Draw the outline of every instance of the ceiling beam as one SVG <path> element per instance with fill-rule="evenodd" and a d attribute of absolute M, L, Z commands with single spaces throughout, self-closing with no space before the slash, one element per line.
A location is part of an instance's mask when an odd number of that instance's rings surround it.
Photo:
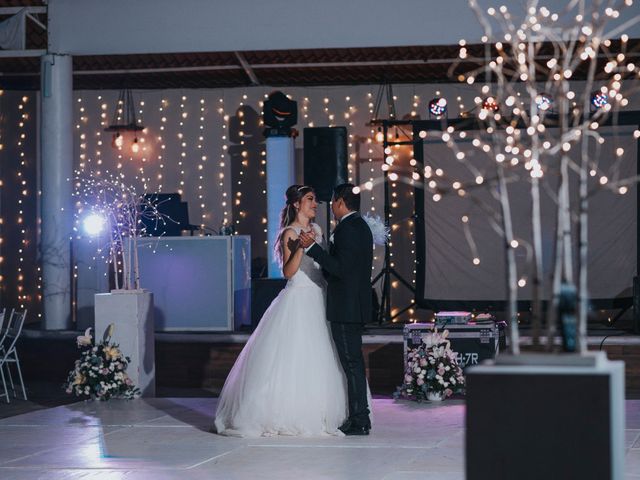
<path fill-rule="evenodd" d="M 43 6 L 42 7 L 38 6 L 39 7 L 33 6 L 27 6 L 21 7 L 0 7 L 0 16 L 9 15 L 14 15 L 25 9 L 28 14 L 47 14 L 47 7 Z"/>
<path fill-rule="evenodd" d="M 240 64 L 251 81 L 252 85 L 259 85 L 260 83 L 251 66 L 247 61 L 243 54 L 241 52 L 235 51 L 234 53 Z"/>
<path fill-rule="evenodd" d="M 9 58 L 30 57 L 39 57 L 44 55 L 48 52 L 44 49 L 26 49 L 24 50 L 0 50 L 0 58 Z"/>

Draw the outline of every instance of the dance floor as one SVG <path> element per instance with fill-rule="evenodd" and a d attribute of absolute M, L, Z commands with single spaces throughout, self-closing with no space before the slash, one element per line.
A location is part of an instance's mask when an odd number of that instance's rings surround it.
<path fill-rule="evenodd" d="M 0 476 L 1 480 L 62 479 L 154 480 L 187 479 L 317 479 L 464 480 L 464 402 L 460 400 L 423 404 L 379 398 L 374 400 L 374 427 L 370 437 L 325 437 L 313 438 L 279 437 L 248 439 L 221 437 L 210 432 L 216 398 L 156 398 L 136 401 L 84 402 L 41 410 L 0 420 Z M 626 479 L 640 479 L 640 401 L 626 401 Z M 541 460 L 532 458 L 532 465 Z"/>

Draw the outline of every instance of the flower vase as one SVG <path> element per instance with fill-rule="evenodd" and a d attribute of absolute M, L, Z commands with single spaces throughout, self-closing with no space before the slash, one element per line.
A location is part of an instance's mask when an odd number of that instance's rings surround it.
<path fill-rule="evenodd" d="M 440 392 L 428 391 L 426 395 L 428 400 L 430 401 L 437 402 L 442 401 L 444 398 L 443 392 Z"/>

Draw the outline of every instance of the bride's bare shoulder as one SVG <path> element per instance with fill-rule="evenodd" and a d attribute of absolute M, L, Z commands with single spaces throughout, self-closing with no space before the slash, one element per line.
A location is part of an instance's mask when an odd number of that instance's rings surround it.
<path fill-rule="evenodd" d="M 294 227 L 290 226 L 283 228 L 282 231 L 281 237 L 287 239 L 291 238 L 295 239 L 299 236 L 297 231 Z"/>

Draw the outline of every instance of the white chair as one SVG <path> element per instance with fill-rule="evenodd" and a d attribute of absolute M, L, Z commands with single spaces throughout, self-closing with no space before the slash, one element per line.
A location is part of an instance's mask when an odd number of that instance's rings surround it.
<path fill-rule="evenodd" d="M 3 308 L 0 312 L 0 345 L 2 345 L 4 340 L 4 337 L 6 333 L 9 321 L 9 317 L 6 314 L 6 308 Z M 12 315 L 14 310 L 12 308 L 10 316 L 11 315 Z"/>
<path fill-rule="evenodd" d="M 7 322 L 5 320 L 6 328 L 0 341 L 0 377 L 2 381 L 4 390 L 4 394 L 0 394 L 0 397 L 6 396 L 7 403 L 9 403 L 10 399 L 5 376 L 5 368 L 8 376 L 9 384 L 13 391 L 14 397 L 18 397 L 17 396 L 10 369 L 10 364 L 15 364 L 23 395 L 25 400 L 27 400 L 26 392 L 20 366 L 19 359 L 16 348 L 16 344 L 22 331 L 27 312 L 26 310 L 23 311 L 12 311 Z"/>

